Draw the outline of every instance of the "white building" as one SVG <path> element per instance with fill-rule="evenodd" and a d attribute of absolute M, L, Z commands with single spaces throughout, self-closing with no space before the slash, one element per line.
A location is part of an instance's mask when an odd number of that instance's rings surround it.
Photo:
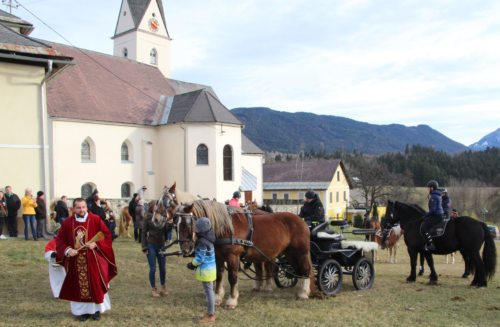
<path fill-rule="evenodd" d="M 47 81 L 47 119 L 37 123 L 45 126 L 48 136 L 48 182 L 40 187 L 52 198 L 63 195 L 71 197 L 85 196 L 96 186 L 104 198 L 127 198 L 143 185 L 147 186 L 146 198 L 157 198 L 165 186 L 176 182 L 179 189 L 198 195 L 223 201 L 230 198 L 235 190 L 245 191 L 241 202 L 253 200 L 262 201 L 262 152 L 242 134 L 243 125 L 221 102 L 209 86 L 169 79 L 168 51 L 170 39 L 166 26 L 161 1 L 143 0 L 123 0 L 114 36 L 115 48 L 114 56 L 45 41 L 43 43 L 64 57 L 74 58 L 71 64 Z M 30 185 L 16 185 L 16 177 L 23 174 L 11 164 L 12 173 L 7 182 L 19 190 Z M 154 52 L 157 60 L 152 62 Z"/>

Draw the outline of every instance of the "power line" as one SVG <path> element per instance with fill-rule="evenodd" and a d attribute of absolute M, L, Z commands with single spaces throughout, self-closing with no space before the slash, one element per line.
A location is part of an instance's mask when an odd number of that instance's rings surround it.
<path fill-rule="evenodd" d="M 60 37 L 75 49 L 80 52 L 91 60 L 103 69 L 122 82 L 128 85 L 149 98 L 156 102 L 156 103 L 161 105 L 161 103 L 158 99 L 154 98 L 126 80 L 122 78 L 109 69 L 105 66 L 100 63 L 90 55 L 81 49 L 77 47 L 71 42 L 53 28 L 48 24 L 18 1 L 14 0 L 17 4 L 19 6 L 25 10 L 39 21 L 48 28 Z M 2 0 L 5 1 L 7 0 Z M 11 1 L 13 0 L 8 0 Z"/>

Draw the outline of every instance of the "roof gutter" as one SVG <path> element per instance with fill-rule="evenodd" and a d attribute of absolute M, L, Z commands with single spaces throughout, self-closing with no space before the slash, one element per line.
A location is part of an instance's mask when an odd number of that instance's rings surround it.
<path fill-rule="evenodd" d="M 0 54 L 0 58 L 15 60 L 20 61 L 24 61 L 36 63 L 40 63 L 47 64 L 49 60 L 50 61 L 54 64 L 68 65 L 72 65 L 75 64 L 69 61 L 70 60 L 55 59 L 39 58 L 22 55 L 13 54 L 1 53 Z"/>

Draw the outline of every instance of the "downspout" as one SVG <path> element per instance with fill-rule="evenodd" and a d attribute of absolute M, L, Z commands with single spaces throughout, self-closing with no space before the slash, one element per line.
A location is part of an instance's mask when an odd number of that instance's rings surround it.
<path fill-rule="evenodd" d="M 42 140 L 41 139 L 42 151 L 42 165 L 43 183 L 45 192 L 46 212 L 46 231 L 48 231 L 50 227 L 50 205 L 47 205 L 49 201 L 47 201 L 53 197 L 52 190 L 50 189 L 49 172 L 49 157 L 47 123 L 47 108 L 46 85 L 46 81 L 53 71 L 53 62 L 50 58 L 47 62 L 47 71 L 45 75 L 40 84 L 41 100 Z"/>

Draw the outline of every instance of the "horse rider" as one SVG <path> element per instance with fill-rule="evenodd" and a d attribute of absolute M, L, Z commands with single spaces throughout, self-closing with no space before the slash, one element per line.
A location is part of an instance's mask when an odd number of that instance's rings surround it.
<path fill-rule="evenodd" d="M 241 193 L 239 191 L 235 191 L 231 200 L 230 200 L 228 205 L 234 207 L 240 207 L 239 202 L 240 197 L 241 199 Z"/>
<path fill-rule="evenodd" d="M 439 188 L 438 182 L 434 180 L 431 180 L 426 184 L 429 189 L 429 199 L 428 204 L 429 212 L 425 215 L 424 220 L 422 224 L 422 232 L 426 243 L 425 248 L 426 251 L 431 251 L 436 250 L 429 232 L 430 228 L 435 225 L 443 221 L 443 215 L 444 213 L 442 205 L 442 196 L 441 191 Z"/>
<path fill-rule="evenodd" d="M 448 192 L 446 188 L 442 188 L 441 190 L 442 194 L 442 207 L 447 220 L 448 219 L 450 218 L 450 214 L 452 202 L 450 196 L 449 198 Z"/>
<path fill-rule="evenodd" d="M 317 194 L 312 190 L 308 190 L 305 194 L 304 204 L 301 208 L 299 216 L 304 219 L 306 223 L 310 228 L 315 226 L 325 221 L 325 214 L 323 205 Z"/>

